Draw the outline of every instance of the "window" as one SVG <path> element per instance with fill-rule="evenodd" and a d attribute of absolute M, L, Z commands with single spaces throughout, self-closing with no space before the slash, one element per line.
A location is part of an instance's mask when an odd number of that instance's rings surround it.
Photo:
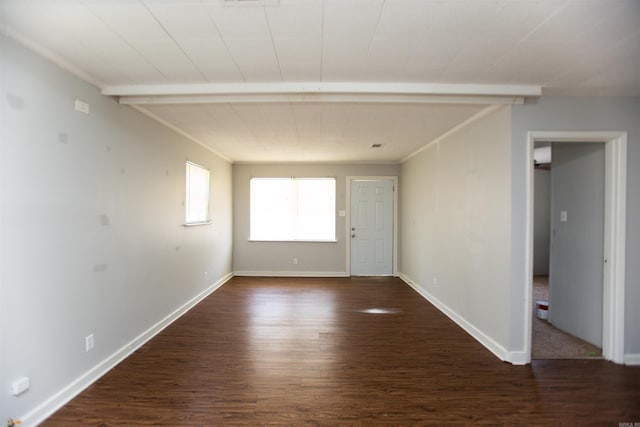
<path fill-rule="evenodd" d="M 210 171 L 192 162 L 186 162 L 186 216 L 185 225 L 206 224 L 212 222 L 209 213 L 210 179 Z"/>
<path fill-rule="evenodd" d="M 335 199 L 336 181 L 332 178 L 252 178 L 250 182 L 250 240 L 279 241 L 335 241 Z"/>

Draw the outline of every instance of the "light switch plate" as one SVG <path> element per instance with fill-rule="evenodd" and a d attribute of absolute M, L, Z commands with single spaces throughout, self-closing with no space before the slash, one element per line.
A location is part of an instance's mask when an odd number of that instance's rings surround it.
<path fill-rule="evenodd" d="M 94 336 L 95 335 L 91 334 L 85 337 L 85 351 L 87 352 L 91 351 L 94 347 Z"/>
<path fill-rule="evenodd" d="M 567 211 L 561 211 L 560 214 L 560 221 L 563 222 L 567 222 Z"/>

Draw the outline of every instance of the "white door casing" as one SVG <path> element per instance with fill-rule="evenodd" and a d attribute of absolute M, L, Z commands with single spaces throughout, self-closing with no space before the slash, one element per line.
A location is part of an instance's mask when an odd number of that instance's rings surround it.
<path fill-rule="evenodd" d="M 532 131 L 528 133 L 527 144 L 527 182 L 526 235 L 524 280 L 526 284 L 523 312 L 525 319 L 525 359 L 519 362 L 529 363 L 531 359 L 532 293 L 533 261 L 533 150 L 535 142 L 605 142 L 605 228 L 604 243 L 603 324 L 602 349 L 604 358 L 619 364 L 624 363 L 624 320 L 626 211 L 626 196 L 627 132 L 572 131 L 568 132 L 558 131 Z"/>

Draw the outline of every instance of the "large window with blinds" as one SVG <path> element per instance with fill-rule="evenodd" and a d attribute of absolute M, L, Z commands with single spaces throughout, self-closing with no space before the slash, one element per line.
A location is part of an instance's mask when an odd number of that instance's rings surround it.
<path fill-rule="evenodd" d="M 335 241 L 336 234 L 335 225 L 335 208 L 336 182 L 335 178 L 252 178 L 250 182 L 250 240 L 265 241 Z"/>

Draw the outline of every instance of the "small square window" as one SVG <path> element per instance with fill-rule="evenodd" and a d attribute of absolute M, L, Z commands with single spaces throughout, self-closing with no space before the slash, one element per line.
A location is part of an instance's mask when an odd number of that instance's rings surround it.
<path fill-rule="evenodd" d="M 210 170 L 191 162 L 186 162 L 186 214 L 185 225 L 207 224 L 211 222 L 209 210 L 210 188 Z"/>

